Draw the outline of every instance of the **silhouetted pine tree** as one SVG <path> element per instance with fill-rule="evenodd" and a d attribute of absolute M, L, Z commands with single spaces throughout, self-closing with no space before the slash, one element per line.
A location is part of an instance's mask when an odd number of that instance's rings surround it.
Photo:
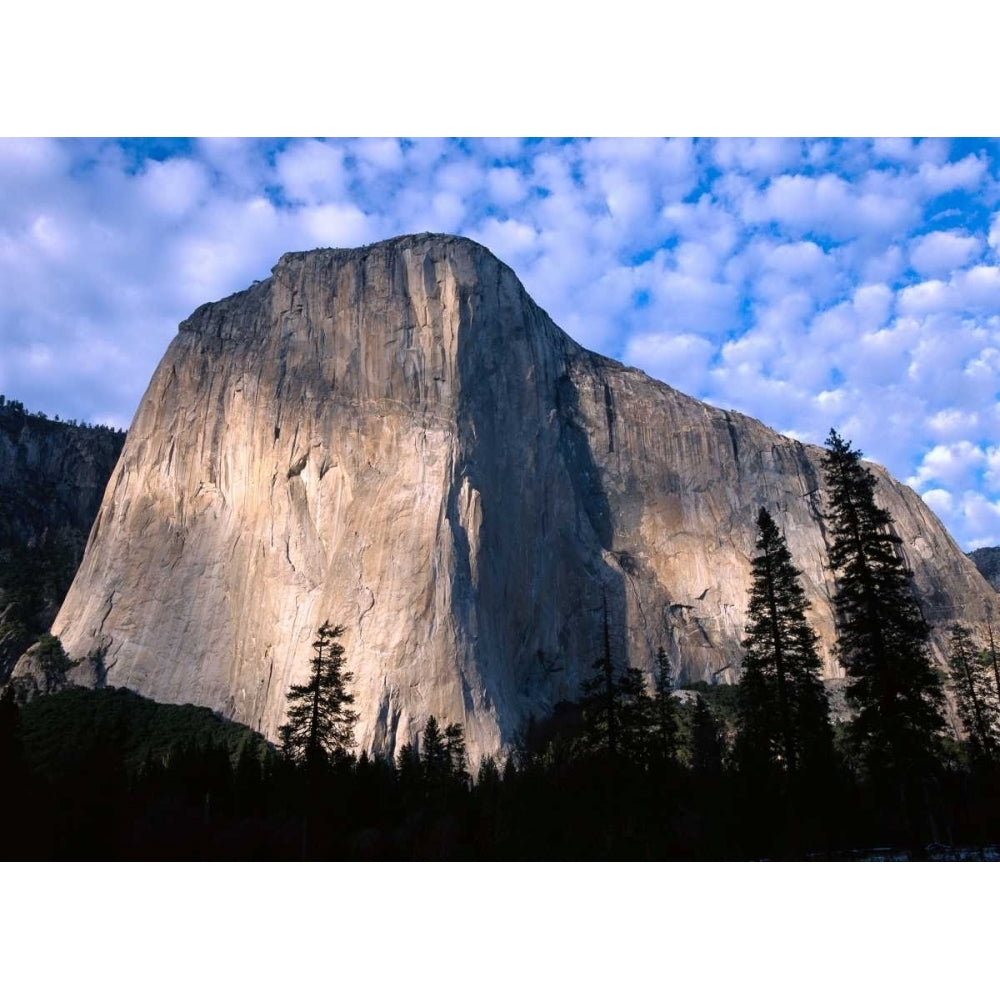
<path fill-rule="evenodd" d="M 616 683 L 615 698 L 619 724 L 621 751 L 624 758 L 636 764 L 646 763 L 650 755 L 650 743 L 653 720 L 653 701 L 647 690 L 645 677 L 638 669 L 628 668 Z"/>
<path fill-rule="evenodd" d="M 280 726 L 281 751 L 286 758 L 296 763 L 303 763 L 313 769 L 329 763 L 336 758 L 346 756 L 355 744 L 353 729 L 358 717 L 351 707 L 355 697 L 346 689 L 354 674 L 344 671 L 344 650 L 337 640 L 346 631 L 342 625 L 333 626 L 327 621 L 317 630 L 317 638 L 312 644 L 316 652 L 311 661 L 311 676 L 306 684 L 291 686 L 287 696 L 289 705 L 286 725 Z"/>
<path fill-rule="evenodd" d="M 468 759 L 465 742 L 463 725 L 456 723 L 451 723 L 444 729 L 444 745 L 448 766 L 449 776 L 461 786 L 466 787 L 471 779 L 468 769 Z"/>
<path fill-rule="evenodd" d="M 752 584 L 749 597 L 742 678 L 740 688 L 740 717 L 736 753 L 741 770 L 756 771 L 769 767 L 793 776 L 801 769 L 827 762 L 832 755 L 832 731 L 829 723 L 827 699 L 820 679 L 821 665 L 816 648 L 818 639 L 805 617 L 807 602 L 785 541 L 768 512 L 761 507 L 758 518 L 757 554 L 752 562 Z"/>
<path fill-rule="evenodd" d="M 446 781 L 450 772 L 450 763 L 448 751 L 436 717 L 431 715 L 426 723 L 420 739 L 420 756 L 423 773 L 429 785 L 440 788 Z"/>
<path fill-rule="evenodd" d="M 983 661 L 991 667 L 994 680 L 994 693 L 1000 703 L 1000 656 L 998 652 L 992 621 L 990 619 L 987 623 L 988 649 L 984 650 L 982 655 Z"/>
<path fill-rule="evenodd" d="M 929 631 L 910 590 L 910 577 L 899 551 L 901 541 L 894 532 L 890 515 L 875 502 L 875 476 L 861 464 L 861 454 L 831 429 L 823 465 L 829 491 L 828 518 L 832 539 L 829 556 L 837 580 L 835 599 L 839 637 L 837 650 L 849 682 L 846 695 L 856 712 L 850 731 L 870 774 L 919 776 L 928 772 L 939 753 L 939 733 L 943 727 L 941 678 L 931 664 L 927 648 Z"/>
<path fill-rule="evenodd" d="M 594 662 L 592 676 L 583 682 L 583 700 L 586 742 L 592 751 L 602 752 L 613 758 L 618 755 L 619 749 L 621 718 L 620 690 L 616 680 L 610 646 L 610 632 L 606 596 L 602 593 L 603 617 L 603 655 Z"/>
<path fill-rule="evenodd" d="M 723 743 L 720 725 L 704 700 L 698 695 L 695 702 L 691 726 L 691 742 L 690 755 L 692 772 L 699 777 L 717 776 L 722 773 L 723 757 Z"/>
<path fill-rule="evenodd" d="M 993 685 L 991 662 L 975 644 L 970 629 L 956 622 L 950 630 L 950 648 L 949 667 L 959 716 L 966 733 L 971 756 L 977 763 L 998 762 L 998 731 L 1000 727 L 1000 709 Z"/>
<path fill-rule="evenodd" d="M 659 646 L 656 656 L 657 666 L 654 684 L 654 693 L 652 707 L 651 749 L 655 759 L 662 763 L 672 763 L 676 762 L 678 723 L 677 703 L 673 695 L 673 674 L 670 662 L 664 648 Z"/>
<path fill-rule="evenodd" d="M 423 778 L 423 771 L 418 751 L 413 742 L 407 742 L 400 747 L 396 757 L 395 767 L 399 789 L 407 803 L 418 797 L 421 791 Z"/>

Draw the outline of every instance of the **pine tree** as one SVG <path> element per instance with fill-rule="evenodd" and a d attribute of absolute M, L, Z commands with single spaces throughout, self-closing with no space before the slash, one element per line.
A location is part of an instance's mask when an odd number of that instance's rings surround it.
<path fill-rule="evenodd" d="M 692 771 L 696 776 L 703 777 L 716 776 L 722 773 L 723 753 L 723 739 L 720 725 L 702 697 L 697 695 L 695 701 L 691 724 L 691 747 L 690 754 Z"/>
<path fill-rule="evenodd" d="M 459 723 L 451 723 L 444 729 L 444 745 L 445 753 L 448 763 L 448 770 L 451 778 L 463 787 L 467 787 L 470 780 L 470 775 L 468 769 L 468 758 L 464 736 L 464 727 Z"/>
<path fill-rule="evenodd" d="M 994 689 L 990 659 L 975 644 L 970 629 L 957 623 L 951 627 L 949 667 L 959 717 L 966 732 L 972 759 L 978 763 L 996 762 L 998 758 L 998 728 L 1000 724 L 1000 710 Z"/>
<path fill-rule="evenodd" d="M 1000 704 L 1000 656 L 998 652 L 992 621 L 987 621 L 988 649 L 984 650 L 982 656 L 983 660 L 991 667 L 995 685 L 994 690 L 995 696 Z"/>
<path fill-rule="evenodd" d="M 821 664 L 817 651 L 818 638 L 806 619 L 807 602 L 785 541 L 768 512 L 761 507 L 758 518 L 757 554 L 752 562 L 752 584 L 749 596 L 740 697 L 740 725 L 737 740 L 737 757 L 745 771 L 771 767 L 792 776 L 804 768 L 816 767 L 832 753 L 832 738 L 825 692 L 820 678 Z"/>
<path fill-rule="evenodd" d="M 619 752 L 621 718 L 620 691 L 615 676 L 610 647 L 610 631 L 606 595 L 602 593 L 603 621 L 603 655 L 594 662 L 592 676 L 583 682 L 583 701 L 587 743 L 592 751 L 605 752 L 614 759 Z"/>
<path fill-rule="evenodd" d="M 420 756 L 424 775 L 430 785 L 441 786 L 447 778 L 450 768 L 450 764 L 448 752 L 440 727 L 435 716 L 431 715 L 426 723 L 420 739 Z"/>
<path fill-rule="evenodd" d="M 673 696 L 673 675 L 670 661 L 664 649 L 661 645 L 656 652 L 657 668 L 655 679 L 655 691 L 652 708 L 652 746 L 655 757 L 662 763 L 672 763 L 676 760 L 678 723 L 677 714 L 677 703 Z"/>
<path fill-rule="evenodd" d="M 616 709 L 619 720 L 619 729 L 621 749 L 624 758 L 638 764 L 644 764 L 650 756 L 650 739 L 653 720 L 653 701 L 648 692 L 645 677 L 640 670 L 631 667 L 626 669 L 616 684 L 615 695 Z"/>
<path fill-rule="evenodd" d="M 830 561 L 837 578 L 835 602 L 839 634 L 838 655 L 848 677 L 847 697 L 856 711 L 850 732 L 871 774 L 921 775 L 928 772 L 939 752 L 938 734 L 943 727 L 941 678 L 933 667 L 928 652 L 929 630 L 910 591 L 910 577 L 900 553 L 901 540 L 894 532 L 890 514 L 875 503 L 875 476 L 861 464 L 861 454 L 831 429 L 823 465 L 829 491 Z"/>
<path fill-rule="evenodd" d="M 306 684 L 294 685 L 289 689 L 287 721 L 279 730 L 282 754 L 293 763 L 303 763 L 313 770 L 348 754 L 355 744 L 353 728 L 359 716 L 350 708 L 355 698 L 346 687 L 353 679 L 353 674 L 344 670 L 344 648 L 337 641 L 345 632 L 344 625 L 333 626 L 327 621 L 317 630 L 317 637 L 312 645 L 316 652 L 311 661 L 311 676 Z"/>
<path fill-rule="evenodd" d="M 396 759 L 396 773 L 399 786 L 405 795 L 415 795 L 421 787 L 423 776 L 422 767 L 417 749 L 413 742 L 407 742 L 400 747 Z"/>

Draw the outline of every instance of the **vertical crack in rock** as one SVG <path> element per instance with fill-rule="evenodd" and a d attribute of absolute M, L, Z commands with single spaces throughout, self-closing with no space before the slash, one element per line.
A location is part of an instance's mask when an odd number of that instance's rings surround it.
<path fill-rule="evenodd" d="M 729 412 L 724 412 L 725 420 L 732 452 L 735 470 L 739 476 L 741 472 L 738 442 L 736 430 L 731 416 Z"/>
<path fill-rule="evenodd" d="M 615 413 L 611 390 L 607 382 L 604 382 L 603 386 L 604 394 L 604 401 L 608 440 L 607 450 L 610 453 L 615 451 Z"/>

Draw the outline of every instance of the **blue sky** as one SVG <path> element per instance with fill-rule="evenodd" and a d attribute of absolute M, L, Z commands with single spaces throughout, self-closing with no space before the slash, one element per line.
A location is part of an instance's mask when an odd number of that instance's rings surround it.
<path fill-rule="evenodd" d="M 178 323 L 197 306 L 263 279 L 282 252 L 320 246 L 354 246 L 406 232 L 456 232 L 481 241 L 514 269 L 536 301 L 578 342 L 631 364 L 693 396 L 752 415 L 784 433 L 819 444 L 832 426 L 924 496 L 964 548 L 1000 543 L 1000 144 L 991 140 L 612 140 L 58 141 L 0 139 L 0 391 L 48 414 L 126 426 Z"/>

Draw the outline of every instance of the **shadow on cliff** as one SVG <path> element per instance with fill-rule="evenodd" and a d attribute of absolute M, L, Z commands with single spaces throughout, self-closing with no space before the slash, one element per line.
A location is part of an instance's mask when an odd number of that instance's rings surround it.
<path fill-rule="evenodd" d="M 455 590 L 468 598 L 455 606 L 459 627 L 471 641 L 476 682 L 499 726 L 502 739 L 510 743 L 532 716 L 546 715 L 561 700 L 579 698 L 581 682 L 592 675 L 604 652 L 604 609 L 608 617 L 613 668 L 617 674 L 627 667 L 625 582 L 621 571 L 604 558 L 613 550 L 613 515 L 580 406 L 579 392 L 571 376 L 570 343 L 526 297 L 504 312 L 505 302 L 481 301 L 494 290 L 480 286 L 462 298 L 457 361 L 462 387 L 458 408 L 460 448 L 447 510 L 461 581 Z M 478 541 L 478 574 L 472 571 L 472 541 L 460 522 L 458 502 L 464 479 L 480 496 L 482 518 Z M 462 676 L 469 710 L 470 678 Z"/>

